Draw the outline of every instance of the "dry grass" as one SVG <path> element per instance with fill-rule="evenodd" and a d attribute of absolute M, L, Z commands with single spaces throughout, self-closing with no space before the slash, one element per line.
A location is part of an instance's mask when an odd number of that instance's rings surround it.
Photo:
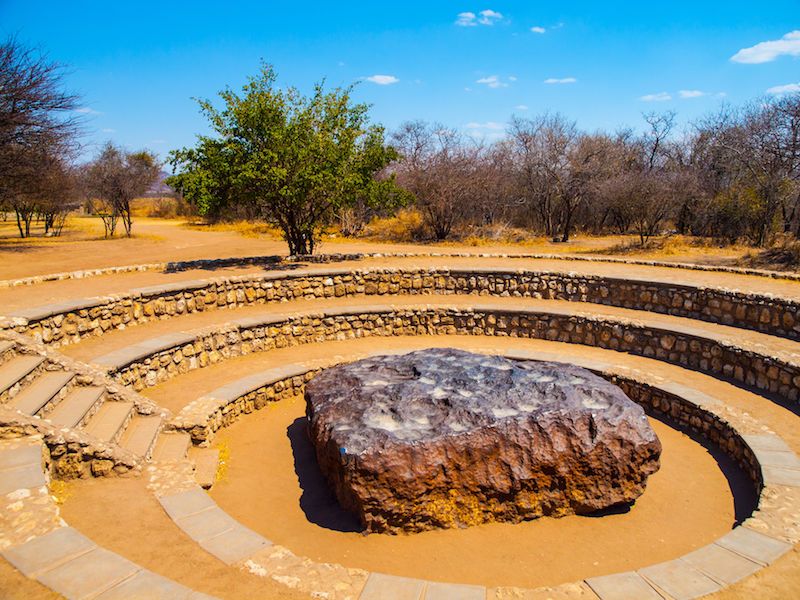
<path fill-rule="evenodd" d="M 273 226 L 263 222 L 242 220 L 225 222 L 208 223 L 198 220 L 191 220 L 184 223 L 184 226 L 197 231 L 228 232 L 233 232 L 248 238 L 265 238 L 273 240 L 280 240 L 282 237 L 280 230 Z"/>
<path fill-rule="evenodd" d="M 725 261 L 736 259 L 747 251 L 747 247 L 736 245 L 721 245 L 713 239 L 680 235 L 671 235 L 651 238 L 643 246 L 637 238 L 632 237 L 621 242 L 604 248 L 587 250 L 582 252 L 604 255 L 652 258 L 671 258 L 675 259 L 684 258 L 697 259 L 703 257 L 713 260 Z"/>
<path fill-rule="evenodd" d="M 63 480 L 51 480 L 49 486 L 50 492 L 53 499 L 58 506 L 63 505 L 65 501 L 69 499 L 72 495 L 71 483 Z"/>
<path fill-rule="evenodd" d="M 367 224 L 361 237 L 370 241 L 391 242 L 418 242 L 424 239 L 425 235 L 422 215 L 418 210 L 410 208 L 400 210 L 392 217 L 377 217 Z"/>

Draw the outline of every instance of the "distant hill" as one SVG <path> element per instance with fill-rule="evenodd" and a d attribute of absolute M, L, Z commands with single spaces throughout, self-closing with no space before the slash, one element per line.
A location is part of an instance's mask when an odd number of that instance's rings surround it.
<path fill-rule="evenodd" d="M 174 191 L 165 182 L 165 180 L 170 174 L 162 170 L 159 174 L 157 181 L 152 185 L 144 195 L 144 197 L 159 197 L 170 196 L 174 194 Z"/>

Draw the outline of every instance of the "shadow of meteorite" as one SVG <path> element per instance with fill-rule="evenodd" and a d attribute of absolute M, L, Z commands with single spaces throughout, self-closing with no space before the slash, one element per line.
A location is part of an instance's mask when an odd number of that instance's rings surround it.
<path fill-rule="evenodd" d="M 361 532 L 363 529 L 357 517 L 341 508 L 319 467 L 313 445 L 308 435 L 306 417 L 294 419 L 287 429 L 287 435 L 291 444 L 294 460 L 294 467 L 302 492 L 299 505 L 309 522 L 324 528 L 342 532 Z"/>

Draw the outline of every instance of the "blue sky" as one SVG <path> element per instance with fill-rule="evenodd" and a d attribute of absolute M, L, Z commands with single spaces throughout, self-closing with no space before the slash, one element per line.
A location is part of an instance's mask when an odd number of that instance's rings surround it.
<path fill-rule="evenodd" d="M 68 86 L 83 95 L 88 122 L 87 153 L 107 138 L 134 149 L 145 147 L 165 156 L 168 150 L 192 143 L 205 126 L 191 97 L 212 97 L 225 86 L 240 87 L 264 59 L 277 67 L 280 82 L 307 91 L 322 77 L 335 86 L 360 81 L 355 96 L 373 105 L 372 118 L 392 129 L 405 120 L 420 118 L 456 127 L 477 136 L 498 136 L 512 114 L 523 116 L 549 111 L 563 113 L 588 130 L 641 125 L 641 112 L 675 110 L 685 125 L 724 102 L 739 104 L 768 93 L 769 89 L 800 87 L 800 32 L 800 2 L 791 1 L 555 2 L 438 1 L 418 2 L 159 2 L 41 2 L 0 0 L 0 31 L 45 50 L 51 58 L 69 66 Z"/>

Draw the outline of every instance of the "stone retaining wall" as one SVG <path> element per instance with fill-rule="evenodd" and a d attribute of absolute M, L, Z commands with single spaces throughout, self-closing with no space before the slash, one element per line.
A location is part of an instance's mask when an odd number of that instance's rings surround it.
<path fill-rule="evenodd" d="M 531 338 L 588 345 L 641 355 L 701 371 L 732 382 L 773 394 L 791 402 L 797 402 L 800 388 L 800 366 L 714 340 L 682 333 L 660 330 L 622 319 L 610 320 L 581 316 L 488 307 L 465 309 L 446 307 L 410 307 L 396 310 L 386 305 L 355 309 L 350 315 L 343 310 L 295 315 L 281 321 L 199 330 L 192 341 L 166 347 L 118 366 L 110 373 L 122 384 L 140 390 L 167 380 L 178 374 L 205 367 L 231 357 L 301 344 L 373 336 L 418 335 L 489 335 Z"/>
<path fill-rule="evenodd" d="M 647 282 L 575 274 L 528 271 L 476 270 L 400 270 L 332 271 L 326 274 L 293 273 L 288 272 L 184 282 L 141 289 L 130 294 L 92 299 L 70 305 L 56 305 L 25 310 L 6 318 L 6 326 L 55 347 L 77 342 L 84 338 L 99 335 L 109 330 L 195 312 L 291 300 L 365 295 L 369 296 L 455 294 L 564 300 L 593 303 L 674 315 L 740 327 L 800 340 L 800 303 L 793 300 L 729 290 L 683 286 L 669 283 Z"/>

